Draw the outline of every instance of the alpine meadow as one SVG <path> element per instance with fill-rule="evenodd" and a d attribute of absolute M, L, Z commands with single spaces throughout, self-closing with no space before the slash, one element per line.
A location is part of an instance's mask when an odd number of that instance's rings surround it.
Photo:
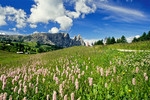
<path fill-rule="evenodd" d="M 0 0 L 0 100 L 150 100 L 150 10 L 150 1 L 146 0 Z"/>

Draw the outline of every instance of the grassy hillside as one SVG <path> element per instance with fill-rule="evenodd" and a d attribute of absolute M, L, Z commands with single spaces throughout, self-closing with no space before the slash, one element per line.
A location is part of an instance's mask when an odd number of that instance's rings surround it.
<path fill-rule="evenodd" d="M 140 99 L 148 100 L 150 97 L 150 79 L 149 81 L 150 73 L 150 53 L 146 52 L 120 52 L 111 48 L 114 48 L 110 46 L 100 47 L 101 46 L 89 47 L 80 46 L 76 47 L 67 48 L 50 52 L 33 55 L 28 56 L 24 55 L 20 55 L 20 60 L 11 59 L 14 61 L 14 64 L 22 62 L 21 57 L 26 58 L 23 61 L 22 66 L 17 67 L 13 67 L 13 63 L 9 63 L 6 65 L 12 67 L 2 68 L 6 66 L 1 66 L 0 77 L 1 75 L 0 84 L 0 93 L 7 93 L 7 100 L 10 96 L 14 99 L 22 100 L 23 98 L 35 100 L 46 100 L 46 98 L 51 99 L 56 97 L 59 100 L 63 100 L 64 98 L 68 98 L 68 100 L 74 100 L 70 98 L 74 98 L 76 100 L 93 100 L 108 99 L 112 100 L 125 99 Z M 2 57 L 9 56 L 13 59 L 13 54 L 6 53 L 7 55 L 1 53 Z M 14 54 L 17 58 L 18 55 Z"/>
<path fill-rule="evenodd" d="M 150 50 L 150 41 L 140 41 L 142 42 L 129 43 L 130 44 L 126 43 L 122 44 L 123 43 L 111 45 L 108 45 L 108 48 L 119 49 L 129 49 L 133 50 L 131 49 L 136 50 Z"/>

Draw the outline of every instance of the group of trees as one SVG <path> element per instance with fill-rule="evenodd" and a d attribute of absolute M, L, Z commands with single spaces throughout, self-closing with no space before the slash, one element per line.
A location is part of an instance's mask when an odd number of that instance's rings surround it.
<path fill-rule="evenodd" d="M 144 34 L 138 38 L 134 37 L 134 40 L 133 38 L 132 42 L 145 41 L 150 40 L 150 30 L 146 35 L 146 32 L 142 33 Z"/>
<path fill-rule="evenodd" d="M 2 50 L 10 52 L 20 52 L 27 53 L 25 52 L 32 54 L 45 52 L 59 49 L 63 49 L 62 48 L 54 45 L 43 45 L 38 42 L 37 41 L 36 46 L 30 46 L 25 43 L 21 42 L 17 42 L 5 41 L 0 41 L 0 50 Z"/>
<path fill-rule="evenodd" d="M 110 37 L 106 38 L 106 43 L 107 45 L 111 44 L 120 43 L 127 43 L 127 41 L 125 37 L 126 36 L 122 36 L 122 37 L 116 40 L 113 36 L 112 38 Z M 103 40 L 100 40 L 96 42 L 95 41 L 94 45 L 104 45 L 104 44 Z"/>

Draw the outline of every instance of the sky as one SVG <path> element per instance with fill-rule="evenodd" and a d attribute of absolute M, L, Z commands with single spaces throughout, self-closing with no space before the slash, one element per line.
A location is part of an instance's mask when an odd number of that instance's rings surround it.
<path fill-rule="evenodd" d="M 8 34 L 12 35 L 19 34 L 23 34 L 25 35 L 37 33 L 37 32 L 42 33 L 44 32 L 49 33 L 55 33 L 62 32 L 69 33 L 70 37 L 74 37 L 76 35 L 80 34 L 83 39 L 87 42 L 93 42 L 107 37 L 111 37 L 120 38 L 123 34 L 127 39 L 130 43 L 133 38 L 143 34 L 143 32 L 148 32 L 150 29 L 150 0 L 0 0 L 0 34 Z"/>

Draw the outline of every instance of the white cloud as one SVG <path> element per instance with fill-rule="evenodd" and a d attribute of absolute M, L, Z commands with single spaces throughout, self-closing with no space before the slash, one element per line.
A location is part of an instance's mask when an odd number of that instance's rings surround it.
<path fill-rule="evenodd" d="M 0 30 L 0 33 L 4 33 L 4 35 L 24 35 L 18 32 L 10 31 L 6 31 Z"/>
<path fill-rule="evenodd" d="M 38 26 L 34 24 L 30 24 L 31 29 L 32 28 L 36 28 Z"/>
<path fill-rule="evenodd" d="M 117 21 L 134 22 L 136 22 L 140 20 L 144 20 L 142 21 L 148 20 L 146 17 L 146 16 L 143 12 L 133 9 L 126 8 L 113 5 L 111 5 L 104 3 L 97 3 L 97 7 L 101 9 L 103 9 L 103 13 L 107 13 L 111 16 L 104 17 L 104 20 L 113 19 L 115 19 Z"/>
<path fill-rule="evenodd" d="M 54 28 L 50 28 L 52 29 L 47 32 L 51 33 L 58 33 L 59 31 L 60 30 L 56 27 L 52 27 Z"/>
<path fill-rule="evenodd" d="M 0 16 L 0 22 L 2 22 L 2 24 L 0 24 L 0 26 L 5 25 L 6 25 L 6 20 L 9 21 L 15 21 L 16 23 L 16 27 L 21 28 L 25 27 L 26 25 L 26 13 L 22 10 L 21 9 L 17 10 L 15 8 L 6 6 L 7 7 L 1 7 L 0 5 L 0 14 L 1 18 Z"/>
<path fill-rule="evenodd" d="M 33 7 L 31 9 L 31 14 L 28 20 L 28 22 L 35 24 L 40 23 L 38 22 L 47 23 L 48 25 L 49 21 L 56 22 L 60 24 L 60 30 L 65 30 L 69 29 L 72 25 L 72 21 L 73 22 L 71 18 L 67 17 L 67 15 L 71 17 L 77 18 L 78 17 L 78 13 L 72 12 L 67 11 L 64 7 L 62 0 L 34 0 L 36 4 L 37 5 L 33 5 Z M 68 14 L 65 13 L 69 12 L 68 13 Z"/>
<path fill-rule="evenodd" d="M 7 23 L 5 21 L 6 17 L 2 15 L 2 17 L 0 14 L 0 26 L 6 25 Z"/>
<path fill-rule="evenodd" d="M 87 14 L 95 12 L 96 8 L 96 6 L 97 5 L 93 4 L 92 0 L 77 0 L 75 4 L 75 9 L 77 12 L 81 12 L 82 13 Z M 87 3 L 91 3 L 92 7 L 87 6 Z"/>
<path fill-rule="evenodd" d="M 5 35 L 5 33 L 0 33 L 0 35 Z"/>
<path fill-rule="evenodd" d="M 75 7 L 75 11 L 70 11 L 65 9 L 64 5 L 64 1 L 62 0 L 34 0 L 35 3 L 30 10 L 31 10 L 31 14 L 28 19 L 28 22 L 34 24 L 34 25 L 41 22 L 41 23 L 45 23 L 48 24 L 50 22 L 56 22 L 60 24 L 60 26 L 59 30 L 65 31 L 69 29 L 70 29 L 71 25 L 72 27 L 73 22 L 73 18 L 79 18 L 82 13 L 83 13 L 83 17 L 85 14 L 92 13 L 96 10 L 96 5 L 91 1 L 93 0 L 76 0 L 78 1 L 74 0 L 72 1 L 65 0 L 65 2 L 70 2 L 74 3 Z M 90 5 L 92 6 L 87 6 Z"/>
<path fill-rule="evenodd" d="M 61 17 L 56 18 L 56 20 L 60 25 L 60 30 L 64 30 L 63 31 L 67 30 L 72 26 L 72 22 L 73 22 L 71 18 L 65 16 L 61 16 Z"/>
<path fill-rule="evenodd" d="M 137 35 L 135 36 L 126 38 L 128 43 L 131 43 L 134 37 L 139 38 L 140 36 L 141 35 Z"/>
<path fill-rule="evenodd" d="M 91 44 L 96 42 L 97 41 L 101 39 L 84 39 L 84 41 L 86 44 L 86 46 L 88 42 L 89 44 L 90 46 Z"/>
<path fill-rule="evenodd" d="M 16 31 L 16 28 L 9 28 L 9 30 Z"/>

